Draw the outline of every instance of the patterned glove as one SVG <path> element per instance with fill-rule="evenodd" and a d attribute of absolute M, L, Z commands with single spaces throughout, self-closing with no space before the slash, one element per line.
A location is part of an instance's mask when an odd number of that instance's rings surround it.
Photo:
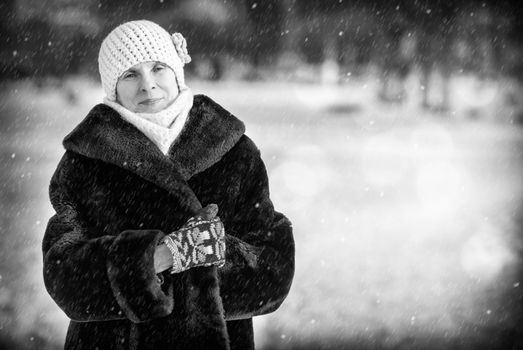
<path fill-rule="evenodd" d="M 197 266 L 208 266 L 215 265 L 221 268 L 225 263 L 225 232 L 223 224 L 219 218 L 215 216 L 217 212 L 217 205 L 209 205 L 201 210 L 195 217 L 190 218 L 187 222 L 181 229 L 170 234 L 164 238 L 164 242 L 172 253 L 173 257 L 173 266 L 170 273 L 178 273 Z"/>

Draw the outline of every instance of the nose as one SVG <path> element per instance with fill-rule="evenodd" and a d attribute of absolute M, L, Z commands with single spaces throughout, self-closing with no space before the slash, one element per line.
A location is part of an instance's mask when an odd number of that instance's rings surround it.
<path fill-rule="evenodd" d="M 149 92 L 157 88 L 156 83 L 153 76 L 151 74 L 145 73 L 146 74 L 142 74 L 140 89 L 143 92 Z"/>

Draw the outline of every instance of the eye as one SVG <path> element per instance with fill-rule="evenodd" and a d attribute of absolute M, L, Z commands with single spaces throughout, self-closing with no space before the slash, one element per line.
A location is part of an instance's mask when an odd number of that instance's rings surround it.
<path fill-rule="evenodd" d="M 122 76 L 122 79 L 132 79 L 136 77 L 137 76 L 135 72 L 131 71 L 127 71 L 129 72 L 125 72 Z"/>
<path fill-rule="evenodd" d="M 153 72 L 158 72 L 166 68 L 163 64 L 156 64 L 153 68 Z"/>

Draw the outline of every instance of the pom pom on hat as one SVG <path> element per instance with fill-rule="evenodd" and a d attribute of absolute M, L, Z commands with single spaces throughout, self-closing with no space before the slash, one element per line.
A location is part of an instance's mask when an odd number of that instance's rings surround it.
<path fill-rule="evenodd" d="M 126 70 L 139 63 L 153 61 L 161 62 L 169 66 L 175 73 L 180 90 L 185 88 L 183 66 L 191 61 L 187 48 L 186 39 L 179 32 L 171 35 L 160 26 L 150 21 L 144 20 L 125 22 L 114 29 L 103 41 L 100 50 L 98 60 L 100 77 L 107 99 L 111 101 L 116 101 L 116 85 L 119 78 Z"/>

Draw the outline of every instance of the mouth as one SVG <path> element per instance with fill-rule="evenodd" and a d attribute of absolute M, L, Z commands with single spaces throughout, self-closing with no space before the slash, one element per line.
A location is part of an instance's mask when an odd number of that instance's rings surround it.
<path fill-rule="evenodd" d="M 162 98 L 149 98 L 151 99 L 146 99 L 142 101 L 139 102 L 140 105 L 151 106 L 149 105 L 154 105 L 162 101 L 164 99 Z"/>

